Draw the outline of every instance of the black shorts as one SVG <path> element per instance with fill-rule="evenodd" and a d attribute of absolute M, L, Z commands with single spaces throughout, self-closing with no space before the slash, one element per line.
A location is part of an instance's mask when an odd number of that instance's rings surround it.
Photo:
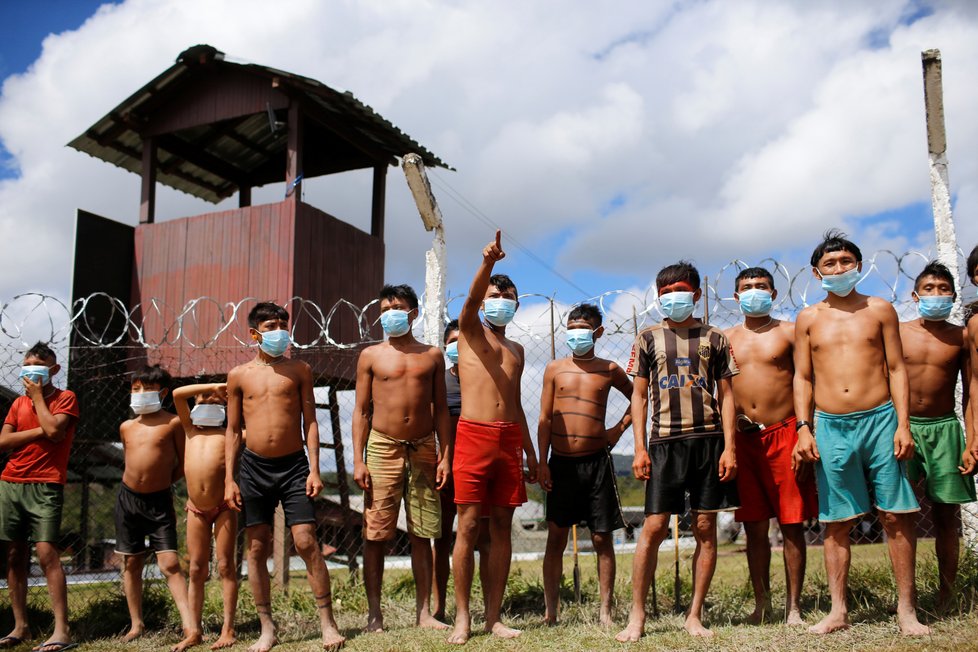
<path fill-rule="evenodd" d="M 273 458 L 263 457 L 245 448 L 241 456 L 239 484 L 244 510 L 246 527 L 264 524 L 273 524 L 277 503 L 282 502 L 287 526 L 317 522 L 312 501 L 306 494 L 306 481 L 309 475 L 309 462 L 303 450 L 285 456 Z"/>
<path fill-rule="evenodd" d="M 562 528 L 585 523 L 592 532 L 606 533 L 624 527 L 620 504 L 610 452 L 605 449 L 593 454 L 575 457 L 552 454 L 548 463 L 551 472 L 552 486 L 546 497 L 546 520 Z"/>
<path fill-rule="evenodd" d="M 723 436 L 709 436 L 651 444 L 648 449 L 651 460 L 651 476 L 646 485 L 645 515 L 666 513 L 679 514 L 685 513 L 685 500 L 687 491 L 692 511 L 707 512 L 730 511 L 739 507 L 739 499 L 735 482 L 720 482 L 718 473 L 719 461 L 724 448 Z"/>
<path fill-rule="evenodd" d="M 151 550 L 158 552 L 177 552 L 177 539 L 176 516 L 171 489 L 150 493 L 138 493 L 121 483 L 115 508 L 116 544 L 116 552 L 125 555 L 139 555 Z M 147 537 L 150 543 L 149 549 L 144 543 Z"/>

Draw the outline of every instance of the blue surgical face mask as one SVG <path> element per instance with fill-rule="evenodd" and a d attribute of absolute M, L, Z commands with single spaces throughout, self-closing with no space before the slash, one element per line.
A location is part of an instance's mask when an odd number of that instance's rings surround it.
<path fill-rule="evenodd" d="M 268 331 L 260 333 L 261 341 L 259 345 L 261 350 L 268 355 L 272 357 L 279 357 L 283 355 L 287 349 L 291 341 L 288 331 L 283 328 L 278 330 Z"/>
<path fill-rule="evenodd" d="M 590 329 L 568 329 L 566 335 L 567 343 L 573 354 L 578 356 L 586 354 L 594 348 L 593 331 Z"/>
<path fill-rule="evenodd" d="M 825 291 L 833 293 L 840 297 L 844 297 L 851 293 L 860 279 L 860 272 L 858 266 L 839 274 L 823 276 L 821 280 L 822 287 Z"/>
<path fill-rule="evenodd" d="M 47 385 L 50 379 L 50 368 L 44 365 L 24 365 L 19 375 L 20 378 L 28 378 L 33 382 L 43 385 Z"/>
<path fill-rule="evenodd" d="M 392 309 L 384 312 L 381 315 L 380 321 L 385 334 L 389 337 L 398 337 L 407 334 L 410 329 L 410 325 L 407 312 L 403 310 Z"/>
<path fill-rule="evenodd" d="M 759 289 L 749 289 L 739 293 L 739 300 L 740 308 L 744 315 L 754 317 L 761 317 L 769 315 L 772 309 L 773 300 L 772 293 L 768 291 Z"/>
<path fill-rule="evenodd" d="M 664 316 L 674 322 L 680 323 L 687 319 L 692 315 L 695 305 L 693 292 L 670 292 L 659 297 L 660 308 Z"/>
<path fill-rule="evenodd" d="M 486 319 L 490 324 L 501 327 L 507 325 L 513 320 L 517 307 L 517 301 L 511 299 L 501 298 L 491 298 L 485 300 L 483 309 Z"/>
<path fill-rule="evenodd" d="M 922 296 L 918 295 L 919 301 L 917 305 L 919 315 L 925 320 L 930 321 L 942 321 L 947 319 L 950 315 L 954 305 L 954 300 L 952 296 L 944 295 L 928 295 Z"/>
<path fill-rule="evenodd" d="M 194 406 L 190 413 L 191 422 L 196 426 L 201 427 L 220 427 L 225 423 L 226 409 L 225 405 L 213 404 L 207 404 L 201 403 Z"/>
<path fill-rule="evenodd" d="M 138 415 L 147 414 L 158 412 L 161 408 L 161 400 L 159 391 L 147 391 L 145 392 L 136 392 L 131 394 L 130 406 L 134 413 Z"/>
<path fill-rule="evenodd" d="M 456 365 L 458 362 L 458 345 L 457 340 L 446 345 L 445 352 L 447 357 L 452 364 L 452 365 Z"/>

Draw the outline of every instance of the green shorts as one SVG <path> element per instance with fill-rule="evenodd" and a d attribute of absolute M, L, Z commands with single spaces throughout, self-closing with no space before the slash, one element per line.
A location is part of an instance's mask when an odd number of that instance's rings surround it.
<path fill-rule="evenodd" d="M 965 446 L 965 436 L 960 422 L 954 413 L 940 417 L 910 417 L 910 425 L 915 447 L 915 455 L 908 463 L 908 472 L 911 480 L 915 482 L 923 481 L 926 496 L 933 502 L 951 504 L 963 504 L 976 500 L 975 478 L 971 476 L 962 475 L 958 469 Z"/>
<path fill-rule="evenodd" d="M 57 542 L 59 538 L 64 498 L 63 494 L 64 486 L 56 483 L 23 483 L 0 481 L 0 540 L 9 541 Z"/>

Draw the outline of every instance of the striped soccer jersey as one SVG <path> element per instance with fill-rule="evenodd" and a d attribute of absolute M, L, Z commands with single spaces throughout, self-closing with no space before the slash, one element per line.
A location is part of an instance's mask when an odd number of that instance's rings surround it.
<path fill-rule="evenodd" d="M 699 322 L 688 328 L 671 327 L 663 322 L 642 330 L 636 338 L 626 369 L 627 374 L 648 379 L 651 399 L 651 424 L 649 432 L 650 445 L 667 441 L 722 434 L 719 405 L 716 396 L 716 382 L 720 379 L 732 377 L 739 372 L 730 344 L 720 329 Z"/>

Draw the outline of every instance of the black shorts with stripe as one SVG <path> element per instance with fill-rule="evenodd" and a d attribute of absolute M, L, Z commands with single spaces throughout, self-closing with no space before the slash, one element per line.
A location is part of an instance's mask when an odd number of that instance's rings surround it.
<path fill-rule="evenodd" d="M 551 454 L 548 464 L 551 474 L 552 488 L 546 497 L 546 520 L 564 528 L 583 523 L 593 532 L 605 533 L 624 527 L 611 456 L 606 448 L 595 453 L 582 456 L 566 456 Z"/>

